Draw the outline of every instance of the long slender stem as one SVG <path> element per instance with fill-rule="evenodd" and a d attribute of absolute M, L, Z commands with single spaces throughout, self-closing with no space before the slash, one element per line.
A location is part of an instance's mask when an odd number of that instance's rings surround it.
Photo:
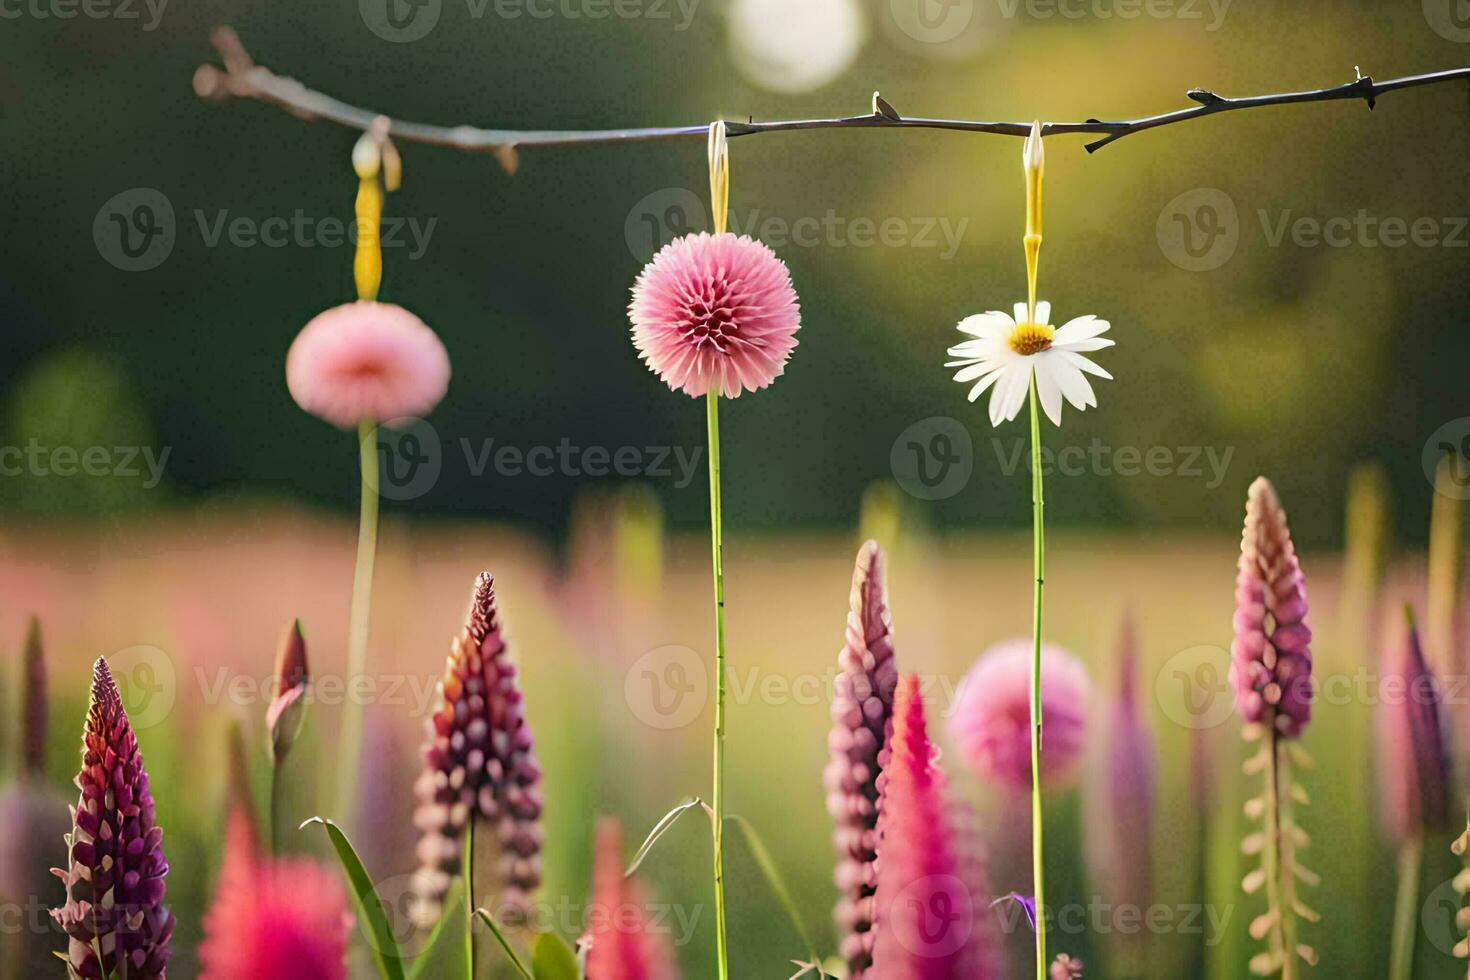
<path fill-rule="evenodd" d="M 1416 916 L 1424 840 L 1422 834 L 1416 833 L 1403 843 L 1399 853 L 1397 887 L 1390 967 L 1390 980 L 1411 980 L 1416 934 Z"/>
<path fill-rule="evenodd" d="M 1268 908 L 1275 911 L 1277 919 L 1271 928 L 1272 939 L 1269 944 L 1281 957 L 1281 980 L 1294 980 L 1297 974 L 1297 955 L 1294 939 L 1294 910 L 1290 905 L 1289 876 L 1292 872 L 1284 856 L 1284 841 L 1282 759 L 1283 748 L 1273 715 L 1268 715 L 1265 724 L 1266 753 L 1265 786 L 1266 793 L 1264 867 L 1266 878 Z"/>
<path fill-rule="evenodd" d="M 1044 870 L 1044 816 L 1041 786 L 1041 754 L 1043 722 L 1041 675 L 1044 563 L 1044 498 L 1038 399 L 1034 374 L 1030 385 L 1029 402 L 1032 482 L 1034 591 L 1033 596 L 1033 652 L 1030 685 L 1032 800 L 1032 847 L 1033 883 L 1037 913 L 1036 940 L 1036 975 L 1039 980 L 1047 980 L 1048 962 Z"/>
<path fill-rule="evenodd" d="M 720 478 L 720 449 L 717 389 L 707 393 L 707 412 L 711 542 L 715 617 L 716 683 L 712 802 L 713 810 L 713 859 L 718 975 L 721 980 L 728 980 L 728 960 L 723 867 L 725 703 L 726 693 L 725 608 L 722 550 L 722 504 Z"/>
<path fill-rule="evenodd" d="M 372 585 L 374 573 L 379 511 L 378 484 L 377 429 L 375 422 L 364 421 L 359 428 L 361 479 L 361 499 L 359 531 L 350 614 L 345 690 L 353 691 L 358 679 L 366 672 Z M 353 802 L 358 772 L 363 724 L 363 707 L 359 698 L 350 696 L 346 699 L 342 724 L 338 808 L 339 815 L 349 813 Z"/>
<path fill-rule="evenodd" d="M 474 930 L 475 918 L 474 877 L 474 864 L 475 818 L 472 809 L 466 827 L 464 842 L 463 867 L 466 906 L 466 924 L 465 945 L 466 961 L 468 965 L 467 980 L 475 980 Z"/>

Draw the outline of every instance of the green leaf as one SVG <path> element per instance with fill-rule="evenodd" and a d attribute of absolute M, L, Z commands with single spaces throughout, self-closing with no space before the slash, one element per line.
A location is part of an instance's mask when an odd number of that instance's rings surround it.
<path fill-rule="evenodd" d="M 772 856 L 750 822 L 743 817 L 736 815 L 726 815 L 726 821 L 739 827 L 755 859 L 772 891 L 788 917 L 798 936 L 806 947 L 811 966 L 816 969 L 820 978 L 828 976 L 821 965 L 821 960 L 803 924 L 797 907 Z"/>
<path fill-rule="evenodd" d="M 484 908 L 477 908 L 475 914 L 488 926 L 507 957 L 522 977 L 526 980 L 533 980 L 533 976 L 520 959 L 489 911 Z"/>
<path fill-rule="evenodd" d="M 658 839 L 687 811 L 697 806 L 706 806 L 700 798 L 694 797 L 680 803 L 663 816 L 650 832 L 638 850 L 624 875 L 631 876 L 638 868 Z"/>
<path fill-rule="evenodd" d="M 357 914 L 369 929 L 369 944 L 382 980 L 405 980 L 401 952 L 392 930 L 387 911 L 377 894 L 372 881 L 347 836 L 333 821 L 319 817 L 313 817 L 300 824 L 301 829 L 316 823 L 325 829 L 347 878 Z"/>
<path fill-rule="evenodd" d="M 464 906 L 462 880 L 457 878 L 445 899 L 440 916 L 429 936 L 413 958 L 408 974 L 408 980 L 433 977 L 468 977 L 470 968 L 466 955 L 465 933 L 468 927 Z"/>
<path fill-rule="evenodd" d="M 550 933 L 541 933 L 533 945 L 532 966 L 534 980 L 582 980 L 576 956 L 570 947 L 557 935 Z"/>

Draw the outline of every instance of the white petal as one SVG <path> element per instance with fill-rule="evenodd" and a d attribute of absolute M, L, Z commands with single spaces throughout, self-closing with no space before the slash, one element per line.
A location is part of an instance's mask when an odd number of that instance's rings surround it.
<path fill-rule="evenodd" d="M 1080 369 L 1057 358 L 1048 358 L 1052 363 L 1053 375 L 1067 400 L 1078 410 L 1083 410 L 1090 405 L 1096 406 L 1096 399 L 1090 384 Z"/>
<path fill-rule="evenodd" d="M 1060 343 L 1068 343 L 1097 336 L 1108 331 L 1111 324 L 1105 320 L 1101 320 L 1092 315 L 1086 315 L 1070 320 L 1056 331 L 1055 340 Z"/>
<path fill-rule="evenodd" d="M 992 393 L 989 410 L 990 419 L 993 426 L 998 426 L 1003 421 L 1008 421 L 1015 418 L 1024 402 L 1028 390 L 1031 373 L 1031 363 L 1023 359 L 1008 365 Z"/>
<path fill-rule="evenodd" d="M 993 370 L 982 378 L 971 390 L 968 396 L 968 400 L 973 403 L 1004 374 L 1005 369 L 1004 367 Z"/>
<path fill-rule="evenodd" d="M 1114 377 L 1107 371 L 1088 358 L 1069 349 L 1061 349 L 1057 351 L 1059 356 L 1083 371 L 1111 381 Z"/>
<path fill-rule="evenodd" d="M 1042 300 L 1037 302 L 1036 311 L 1035 322 L 1045 325 L 1049 323 L 1051 312 L 1051 305 L 1049 301 Z"/>
<path fill-rule="evenodd" d="M 1014 315 L 1015 323 L 1025 323 L 1029 318 L 1028 304 L 1025 302 L 1019 302 L 1014 305 Z"/>
<path fill-rule="evenodd" d="M 1115 345 L 1115 341 L 1107 338 L 1098 337 L 1089 339 L 1069 341 L 1059 343 L 1054 341 L 1051 349 L 1079 352 L 1091 352 L 1107 348 Z"/>
<path fill-rule="evenodd" d="M 998 338 L 987 338 L 964 341 L 949 348 L 947 352 L 951 357 L 980 358 L 990 357 L 1009 350 L 1008 344 Z"/>
<path fill-rule="evenodd" d="M 1037 389 L 1042 408 L 1054 426 L 1061 426 L 1062 398 L 1061 390 L 1053 374 L 1056 363 L 1047 359 L 1037 359 L 1035 367 Z"/>
<path fill-rule="evenodd" d="M 1013 328 L 1014 324 L 1009 317 L 995 311 L 972 315 L 960 321 L 957 325 L 958 330 L 980 338 L 995 337 L 1003 337 Z"/>
<path fill-rule="evenodd" d="M 953 381 L 960 383 L 967 383 L 999 368 L 994 362 L 981 361 L 965 366 L 953 376 Z"/>

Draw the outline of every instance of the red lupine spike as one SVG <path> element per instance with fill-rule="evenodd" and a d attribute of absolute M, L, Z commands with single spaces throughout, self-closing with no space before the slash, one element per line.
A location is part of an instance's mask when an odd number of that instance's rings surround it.
<path fill-rule="evenodd" d="M 161 849 L 162 831 L 155 824 L 154 805 L 138 744 L 107 663 L 100 657 L 94 665 L 91 703 L 84 732 L 82 767 L 75 781 L 81 795 L 73 813 L 73 831 L 67 836 L 69 867 L 53 871 L 67 884 L 67 904 L 51 913 L 71 939 L 66 959 L 71 976 L 94 980 L 119 972 L 134 980 L 163 980 L 175 920 L 163 905 L 168 864 Z"/>
<path fill-rule="evenodd" d="M 582 944 L 587 947 L 587 980 L 670 980 L 677 975 L 667 935 L 654 930 L 648 919 L 650 911 L 644 891 L 638 881 L 624 876 L 621 829 L 616 819 L 605 818 L 598 824 L 592 903 L 587 912 Z"/>
<path fill-rule="evenodd" d="M 834 879 L 842 895 L 834 911 L 841 951 L 854 980 L 859 980 L 872 961 L 873 896 L 876 885 L 878 758 L 888 736 L 897 672 L 885 578 L 885 556 L 879 544 L 870 540 L 861 547 L 853 575 L 845 642 L 840 654 L 831 712 L 833 724 L 828 740 L 830 760 L 824 773 L 828 809 L 835 823 L 833 840 L 838 856 Z"/>
<path fill-rule="evenodd" d="M 988 897 L 975 893 L 969 867 L 958 844 L 946 795 L 946 781 L 927 731 L 918 678 L 908 674 L 900 679 L 895 696 L 892 733 L 880 779 L 879 854 L 872 975 L 887 980 L 986 980 L 997 976 L 996 951 L 987 928 Z"/>
<path fill-rule="evenodd" d="M 426 724 L 425 767 L 414 787 L 418 804 L 414 822 L 422 834 L 419 846 L 420 869 L 415 877 L 414 920 L 425 925 L 436 921 L 451 880 L 461 869 L 463 840 L 469 820 L 493 830 L 500 850 L 498 911 L 513 921 L 523 913 L 541 877 L 540 851 L 542 846 L 540 773 L 514 665 L 500 625 L 492 575 L 483 572 L 477 578 L 465 625 L 452 643 L 442 679 L 442 703 Z"/>

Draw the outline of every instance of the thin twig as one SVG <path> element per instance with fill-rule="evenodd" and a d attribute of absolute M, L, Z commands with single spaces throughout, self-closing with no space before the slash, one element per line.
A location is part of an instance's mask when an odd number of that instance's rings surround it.
<path fill-rule="evenodd" d="M 509 173 L 516 170 L 519 146 L 559 146 L 640 141 L 708 138 L 708 122 L 685 126 L 560 131 L 487 129 L 464 125 L 447 127 L 394 119 L 338 100 L 255 63 L 233 30 L 222 26 L 211 35 L 224 67 L 205 64 L 194 73 L 195 93 L 207 99 L 251 98 L 278 106 L 305 120 L 321 119 L 366 132 L 378 119 L 387 119 L 388 132 L 399 140 L 494 154 Z M 1158 115 L 1110 121 L 1091 118 L 1081 122 L 1053 122 L 1044 124 L 1043 135 L 1101 134 L 1103 138 L 1085 145 L 1089 153 L 1133 133 L 1229 111 L 1298 103 L 1364 100 L 1372 110 L 1378 97 L 1386 92 L 1470 78 L 1470 67 L 1379 81 L 1360 74 L 1353 81 L 1329 88 L 1230 99 L 1197 87 L 1186 94 L 1197 105 Z M 729 138 L 776 132 L 821 129 L 932 129 L 1026 137 L 1031 123 L 940 119 L 902 116 L 875 91 L 871 112 L 855 116 L 779 121 L 726 121 Z"/>

